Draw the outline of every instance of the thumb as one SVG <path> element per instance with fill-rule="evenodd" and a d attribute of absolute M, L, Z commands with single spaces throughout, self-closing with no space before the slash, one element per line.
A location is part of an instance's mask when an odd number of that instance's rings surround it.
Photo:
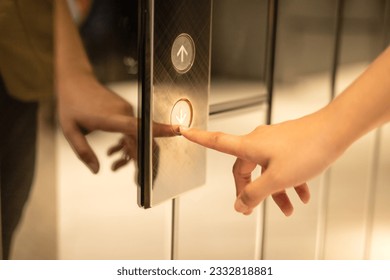
<path fill-rule="evenodd" d="M 72 129 L 70 130 L 64 130 L 64 135 L 68 141 L 70 145 L 80 160 L 86 164 L 92 173 L 96 174 L 99 170 L 99 163 L 96 155 L 87 141 L 85 136 L 77 129 Z"/>
<path fill-rule="evenodd" d="M 237 198 L 234 206 L 236 211 L 242 213 L 246 215 L 251 213 L 255 207 L 268 197 L 270 195 L 279 190 L 275 186 L 275 182 L 267 169 L 262 175 L 252 182 L 247 185 L 241 192 Z"/>

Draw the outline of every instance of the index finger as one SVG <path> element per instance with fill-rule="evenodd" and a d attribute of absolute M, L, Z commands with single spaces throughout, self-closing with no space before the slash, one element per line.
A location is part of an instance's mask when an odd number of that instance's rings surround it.
<path fill-rule="evenodd" d="M 138 123 L 137 119 L 131 116 L 121 115 L 112 115 L 108 116 L 102 115 L 94 116 L 91 127 L 95 130 L 100 130 L 108 132 L 117 132 L 122 133 L 133 136 L 137 136 L 137 131 Z M 92 121 L 85 119 L 84 124 Z"/>
<path fill-rule="evenodd" d="M 220 132 L 212 132 L 191 128 L 193 129 L 183 129 L 181 126 L 180 131 L 184 137 L 193 142 L 201 145 L 205 147 L 236 156 L 236 157 L 243 158 L 244 156 L 244 152 L 242 149 L 242 137 L 240 136 L 233 135 Z"/>

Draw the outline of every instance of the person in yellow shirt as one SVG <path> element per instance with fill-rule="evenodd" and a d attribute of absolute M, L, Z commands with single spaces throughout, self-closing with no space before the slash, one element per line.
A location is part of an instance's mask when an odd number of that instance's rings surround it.
<path fill-rule="evenodd" d="M 27 200 L 33 179 L 34 171 L 38 105 L 39 101 L 51 97 L 53 92 L 53 32 L 52 28 L 53 14 L 53 2 L 48 0 L 32 1 L 21 1 L 1 0 L 0 5 L 0 149 L 0 194 L 1 232 L 2 254 L 4 259 L 8 259 L 12 235 L 21 217 L 24 204 Z"/>
<path fill-rule="evenodd" d="M 1 227 L 0 258 L 8 259 L 13 235 L 29 195 L 34 173 L 37 120 L 37 114 L 40 100 L 55 97 L 57 102 L 58 118 L 64 134 L 77 155 L 93 173 L 99 172 L 99 161 L 85 138 L 85 132 L 100 130 L 112 132 L 121 132 L 127 135 L 135 134 L 136 121 L 133 115 L 132 106 L 123 99 L 100 84 L 95 77 L 91 66 L 86 55 L 77 29 L 71 18 L 66 0 L 0 0 L 0 150 L 0 165 Z"/>

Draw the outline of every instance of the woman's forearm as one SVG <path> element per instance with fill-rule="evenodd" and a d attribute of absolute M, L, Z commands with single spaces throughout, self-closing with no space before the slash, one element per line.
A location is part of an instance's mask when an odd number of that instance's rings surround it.
<path fill-rule="evenodd" d="M 71 17 L 69 9 L 65 0 L 57 0 L 55 7 L 55 47 L 56 45 L 55 65 L 57 84 L 60 88 L 64 84 L 72 81 L 75 82 L 75 79 L 81 75 L 86 74 L 92 76 L 93 71 L 84 48 L 78 31 Z"/>
<path fill-rule="evenodd" d="M 325 114 L 324 119 L 329 127 L 330 137 L 336 139 L 337 145 L 340 145 L 340 149 L 344 149 L 350 145 L 359 138 L 373 129 L 389 121 L 390 121 L 390 48 L 388 48 L 367 68 L 365 72 L 327 106 L 318 113 Z"/>

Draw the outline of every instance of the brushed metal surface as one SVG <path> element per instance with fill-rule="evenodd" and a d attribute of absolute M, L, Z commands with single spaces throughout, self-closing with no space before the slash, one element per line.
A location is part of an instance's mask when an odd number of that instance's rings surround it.
<path fill-rule="evenodd" d="M 191 127 L 206 129 L 208 116 L 208 103 L 210 83 L 210 49 L 212 0 L 149 0 L 141 6 L 141 18 L 143 18 L 143 30 L 141 30 L 141 41 L 145 45 L 140 48 L 141 61 L 140 66 L 141 81 L 140 92 L 141 123 L 139 140 L 139 165 L 140 173 L 139 202 L 140 206 L 148 208 L 179 195 L 205 183 L 205 150 L 179 136 L 169 137 L 152 137 L 153 131 L 158 130 L 157 124 L 170 124 L 172 108 L 182 98 L 190 101 L 193 109 Z M 172 59 L 172 47 L 176 48 L 175 41 L 182 34 L 188 34 L 192 39 L 196 53 L 195 58 L 188 70 L 180 72 L 174 65 Z M 186 51 L 178 54 L 186 56 L 195 50 Z"/>

